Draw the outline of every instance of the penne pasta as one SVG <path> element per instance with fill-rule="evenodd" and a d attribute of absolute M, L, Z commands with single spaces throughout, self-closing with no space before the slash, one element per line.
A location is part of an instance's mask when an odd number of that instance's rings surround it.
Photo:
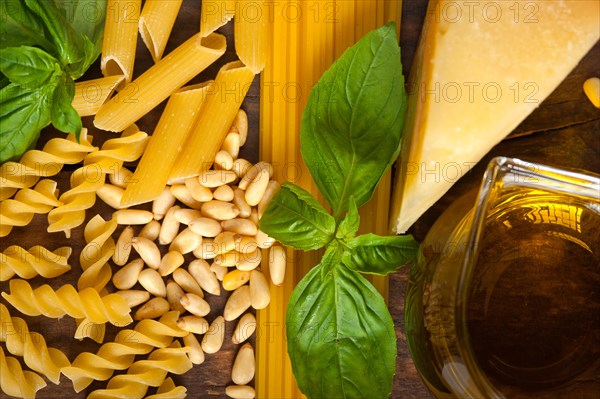
<path fill-rule="evenodd" d="M 150 52 L 155 63 L 161 59 L 183 0 L 171 0 L 167 1 L 161 0 L 146 0 L 143 7 L 139 20 L 139 30 L 141 38 Z"/>
<path fill-rule="evenodd" d="M 236 6 L 236 0 L 203 0 L 201 4 L 200 25 L 200 35 L 204 37 L 215 31 L 220 27 L 224 25 L 234 17 Z"/>
<path fill-rule="evenodd" d="M 138 26 L 141 6 L 141 0 L 108 0 L 106 6 L 106 14 L 103 41 L 101 61 L 101 69 L 104 76 L 125 75 L 125 82 L 130 82 L 132 78 L 136 51 Z"/>
<path fill-rule="evenodd" d="M 72 104 L 75 109 L 81 117 L 86 116 L 95 115 L 98 110 L 106 101 L 110 97 L 114 91 L 125 79 L 125 75 L 115 75 L 92 80 L 77 82 L 75 84 L 75 93 Z"/>
<path fill-rule="evenodd" d="M 212 34 L 204 38 L 196 34 L 178 47 L 124 88 L 101 107 L 98 111 L 94 120 L 94 125 L 98 128 L 105 130 L 118 132 L 123 130 L 132 124 L 159 104 L 175 91 L 198 74 L 224 54 L 226 46 L 225 36 L 218 34 Z"/>
<path fill-rule="evenodd" d="M 145 151 L 133 175 L 128 183 L 121 202 L 121 207 L 127 207 L 151 201 L 159 197 L 164 190 L 173 165 L 193 125 L 195 120 L 203 105 L 208 91 L 213 81 L 184 88 L 171 95 Z M 162 165 L 158 169 L 156 165 Z"/>
<path fill-rule="evenodd" d="M 269 14 L 267 8 L 267 2 L 263 0 L 239 0 L 239 9 L 244 11 L 234 19 L 234 39 L 236 52 L 239 58 L 253 73 L 257 74 L 263 70 L 266 61 L 267 31 Z"/>
<path fill-rule="evenodd" d="M 182 152 L 174 166 L 169 178 L 169 182 L 179 181 L 186 178 L 199 175 L 202 171 L 207 170 L 212 166 L 215 157 L 229 129 L 254 78 L 254 74 L 240 61 L 235 61 L 225 65 L 221 68 L 207 97 L 206 102 L 191 132 Z"/>

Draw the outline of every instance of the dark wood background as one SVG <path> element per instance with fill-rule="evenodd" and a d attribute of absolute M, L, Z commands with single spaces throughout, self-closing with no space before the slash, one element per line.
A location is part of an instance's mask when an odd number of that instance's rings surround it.
<path fill-rule="evenodd" d="M 600 173 L 600 112 L 586 99 L 582 89 L 583 82 L 589 77 L 600 75 L 597 61 L 600 57 L 600 45 L 597 44 L 592 51 L 549 98 L 503 142 L 497 146 L 464 178 L 458 183 L 416 223 L 410 231 L 419 241 L 424 238 L 430 226 L 450 203 L 468 189 L 478 186 L 485 164 L 494 156 L 503 155 L 565 167 L 581 168 Z M 391 398 L 422 399 L 432 398 L 417 373 L 411 360 L 406 343 L 403 318 L 404 296 L 407 284 L 407 269 L 391 275 L 389 305 L 395 323 L 398 346 L 397 372 Z M 185 375 L 174 377 L 177 382 L 188 387 L 188 398 L 225 398 L 224 387 L 230 383 L 230 371 L 237 348 L 226 339 L 223 349 L 215 355 L 208 355 L 206 362 Z M 0 249 L 16 243 L 25 247 L 42 243 L 51 249 L 66 244 L 75 248 L 71 261 L 74 271 L 54 280 L 52 284 L 56 286 L 66 283 L 77 283 L 79 250 L 84 242 L 81 228 L 75 230 L 71 239 L 66 240 L 63 234 L 46 234 L 47 219 L 45 215 L 34 218 L 33 224 L 23 228 L 15 228 L 11 235 L 1 240 Z M 98 345 L 88 340 L 81 342 L 74 340 L 75 323 L 68 316 L 58 320 L 39 318 L 27 318 L 31 330 L 43 333 L 49 345 L 63 350 L 71 360 L 82 350 L 97 351 Z M 425 14 L 427 0 L 404 0 L 401 37 L 402 59 L 406 75 L 408 75 Z M 243 150 L 243 156 L 253 161 L 258 160 L 258 130 L 259 92 L 258 79 L 254 80 L 243 107 L 248 111 L 250 122 L 250 140 Z M 199 2 L 185 1 L 166 53 L 198 30 L 198 20 L 199 10 Z M 221 65 L 236 59 L 232 37 L 232 26 L 230 24 L 219 30 L 228 37 L 228 51 L 223 57 L 193 81 L 198 82 L 213 78 Z M 62 376 L 60 385 L 56 386 L 50 383 L 36 397 L 51 399 L 85 397 L 83 393 L 78 395 L 74 393 L 69 380 Z M 134 75 L 138 75 L 149 65 L 150 57 L 144 45 L 139 40 Z M 157 121 L 164 103 L 139 122 L 140 129 L 151 132 Z M 69 175 L 76 167 L 66 167 L 57 177 L 61 193 L 68 190 Z M 213 307 L 209 320 L 221 312 L 227 295 L 211 299 Z M 112 211 L 98 201 L 93 210 L 108 219 Z M 92 130 L 95 146 L 113 135 Z M 39 148 L 50 138 L 61 134 L 46 128 L 39 144 Z M 100 69 L 97 63 L 89 71 L 85 78 L 100 77 Z M 85 392 L 104 387 L 105 382 L 96 382 Z M 227 323 L 226 337 L 230 336 L 235 323 Z M 85 118 L 83 126 L 92 127 L 92 118 Z M 38 286 L 45 281 L 36 277 L 31 283 Z M 8 282 L 2 282 L 2 291 L 8 291 Z M 110 328 L 107 340 L 116 332 Z M 12 309 L 13 316 L 22 316 Z M 0 392 L 0 399 L 7 396 Z"/>

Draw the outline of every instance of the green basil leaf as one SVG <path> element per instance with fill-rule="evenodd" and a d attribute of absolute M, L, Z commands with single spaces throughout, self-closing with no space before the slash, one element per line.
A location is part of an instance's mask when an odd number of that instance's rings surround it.
<path fill-rule="evenodd" d="M 327 247 L 326 251 L 321 260 L 320 264 L 321 274 L 321 278 L 324 280 L 327 276 L 331 274 L 337 265 L 341 263 L 344 251 L 342 246 L 337 240 L 333 240 Z"/>
<path fill-rule="evenodd" d="M 355 45 L 349 49 L 325 72 L 312 90 L 302 117 L 301 132 L 301 151 L 304 161 L 321 192 L 331 206 L 336 220 L 348 207 L 348 199 L 353 194 L 358 207 L 368 201 L 381 177 L 395 160 L 399 152 L 406 105 L 400 53 L 395 30 L 395 24 L 391 23 L 367 34 Z"/>
<path fill-rule="evenodd" d="M 77 79 L 82 76 L 98 57 L 100 53 L 100 49 L 96 48 L 94 44 L 90 40 L 87 36 L 83 35 L 82 39 L 84 51 L 84 58 L 79 62 L 75 64 L 71 64 L 66 66 L 66 70 L 73 79 Z"/>
<path fill-rule="evenodd" d="M 341 265 L 337 265 L 325 280 L 320 279 L 321 266 L 314 267 L 300 282 L 294 290 L 287 308 L 286 325 L 288 348 L 294 374 L 301 391 L 310 398 L 385 399 L 390 395 L 395 370 L 396 340 L 393 322 L 382 297 L 363 276 Z"/>
<path fill-rule="evenodd" d="M 360 218 L 356 204 L 353 196 L 351 196 L 349 200 L 349 208 L 347 213 L 340 223 L 337 229 L 336 234 L 336 238 L 346 240 L 352 239 L 355 235 L 359 228 Z"/>
<path fill-rule="evenodd" d="M 48 53 L 36 47 L 24 46 L 18 47 L 11 47 L 0 49 L 0 70 L 11 82 L 19 85 L 32 86 L 39 86 L 45 84 L 55 71 L 58 66 L 59 69 L 58 61 Z"/>
<path fill-rule="evenodd" d="M 47 94 L 43 88 L 33 90 L 12 83 L 0 90 L 0 162 L 15 159 L 35 145 L 41 129 L 50 123 L 50 101 Z"/>
<path fill-rule="evenodd" d="M 0 71 L 0 89 L 1 89 L 7 86 L 10 82 L 8 78 L 3 74 Z"/>
<path fill-rule="evenodd" d="M 56 0 L 57 7 L 63 11 L 67 20 L 76 32 L 87 36 L 98 50 L 98 54 L 101 48 L 104 29 L 104 24 L 106 12 L 107 0 L 80 0 L 76 1 L 68 0 Z"/>
<path fill-rule="evenodd" d="M 388 236 L 384 237 L 373 234 L 367 234 L 356 237 L 348 242 L 352 250 L 344 252 L 343 261 L 345 265 L 359 272 L 372 274 L 385 275 L 396 270 L 409 262 L 414 260 L 418 251 L 419 245 L 410 235 L 400 236 Z"/>
<path fill-rule="evenodd" d="M 55 128 L 66 133 L 74 133 L 79 136 L 82 128 L 82 122 L 79 115 L 72 105 L 72 102 L 74 94 L 74 82 L 67 74 L 63 74 L 60 84 L 57 85 L 54 93 L 51 114 L 52 123 Z"/>
<path fill-rule="evenodd" d="M 260 229 L 283 244 L 298 249 L 308 250 L 321 248 L 331 241 L 335 232 L 335 219 L 306 191 L 292 183 L 284 183 L 279 191 L 272 199 L 260 221 Z"/>
<path fill-rule="evenodd" d="M 52 43 L 45 38 L 44 33 L 44 26 L 42 21 L 26 7 L 24 0 L 0 0 L 0 48 L 15 47 L 23 45 L 32 46 L 38 46 L 51 53 L 57 51 Z"/>

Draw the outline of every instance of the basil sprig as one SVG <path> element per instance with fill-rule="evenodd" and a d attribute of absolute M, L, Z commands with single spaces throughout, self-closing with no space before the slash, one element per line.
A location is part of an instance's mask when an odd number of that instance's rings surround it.
<path fill-rule="evenodd" d="M 333 217 L 306 191 L 290 183 L 284 183 L 261 218 L 260 229 L 283 244 L 303 251 L 326 247 L 323 259 L 296 286 L 288 304 L 286 318 L 288 349 L 295 377 L 302 392 L 310 398 L 361 398 L 376 399 L 389 397 L 395 372 L 396 342 L 393 322 L 382 297 L 360 273 L 386 275 L 413 260 L 419 246 L 411 236 L 384 237 L 371 234 L 356 236 L 359 226 L 358 208 L 370 199 L 379 181 L 398 155 L 406 107 L 406 94 L 394 24 L 389 24 L 371 32 L 343 54 L 321 78 L 311 92 L 302 120 L 301 135 L 301 150 L 303 158 L 313 178 L 332 210 Z"/>

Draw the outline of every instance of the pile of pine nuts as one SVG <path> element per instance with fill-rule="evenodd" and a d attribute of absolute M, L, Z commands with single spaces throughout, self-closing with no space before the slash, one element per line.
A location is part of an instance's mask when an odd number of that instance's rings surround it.
<path fill-rule="evenodd" d="M 282 285 L 285 276 L 286 251 L 258 228 L 258 222 L 272 197 L 279 189 L 279 185 L 273 178 L 273 167 L 264 161 L 254 164 L 238 156 L 240 147 L 247 139 L 247 117 L 241 110 L 215 159 L 214 167 L 198 176 L 167 187 L 152 205 L 152 210 L 118 209 L 112 214 L 119 224 L 126 225 L 117 239 L 113 262 L 121 268 L 112 276 L 112 282 L 132 308 L 140 305 L 133 317 L 137 320 L 159 317 L 172 309 L 181 312 L 177 325 L 190 333 L 182 339 L 190 349 L 189 357 L 194 365 L 204 363 L 206 353 L 213 354 L 220 350 L 225 338 L 225 323 L 239 319 L 231 340 L 235 344 L 243 344 L 256 330 L 256 318 L 248 309 L 263 309 L 269 305 L 271 297 L 267 278 L 261 270 L 264 254 L 268 256 L 270 278 L 273 284 Z M 226 394 L 233 398 L 255 398 L 255 389 L 249 385 L 255 375 L 255 350 L 249 342 L 239 348 L 231 373 L 233 384 L 226 388 Z M 204 294 L 221 295 L 221 289 L 232 292 L 226 303 L 223 313 L 209 323 L 205 318 L 212 309 Z M 114 208 L 118 208 L 123 191 L 115 180 L 100 191 L 98 196 Z M 129 260 L 133 248 L 140 258 Z M 191 253 L 194 259 L 188 263 L 184 257 Z M 137 235 L 132 225 L 143 226 Z M 144 290 L 133 289 L 138 282 Z M 125 179 L 129 172 L 124 170 Z"/>

